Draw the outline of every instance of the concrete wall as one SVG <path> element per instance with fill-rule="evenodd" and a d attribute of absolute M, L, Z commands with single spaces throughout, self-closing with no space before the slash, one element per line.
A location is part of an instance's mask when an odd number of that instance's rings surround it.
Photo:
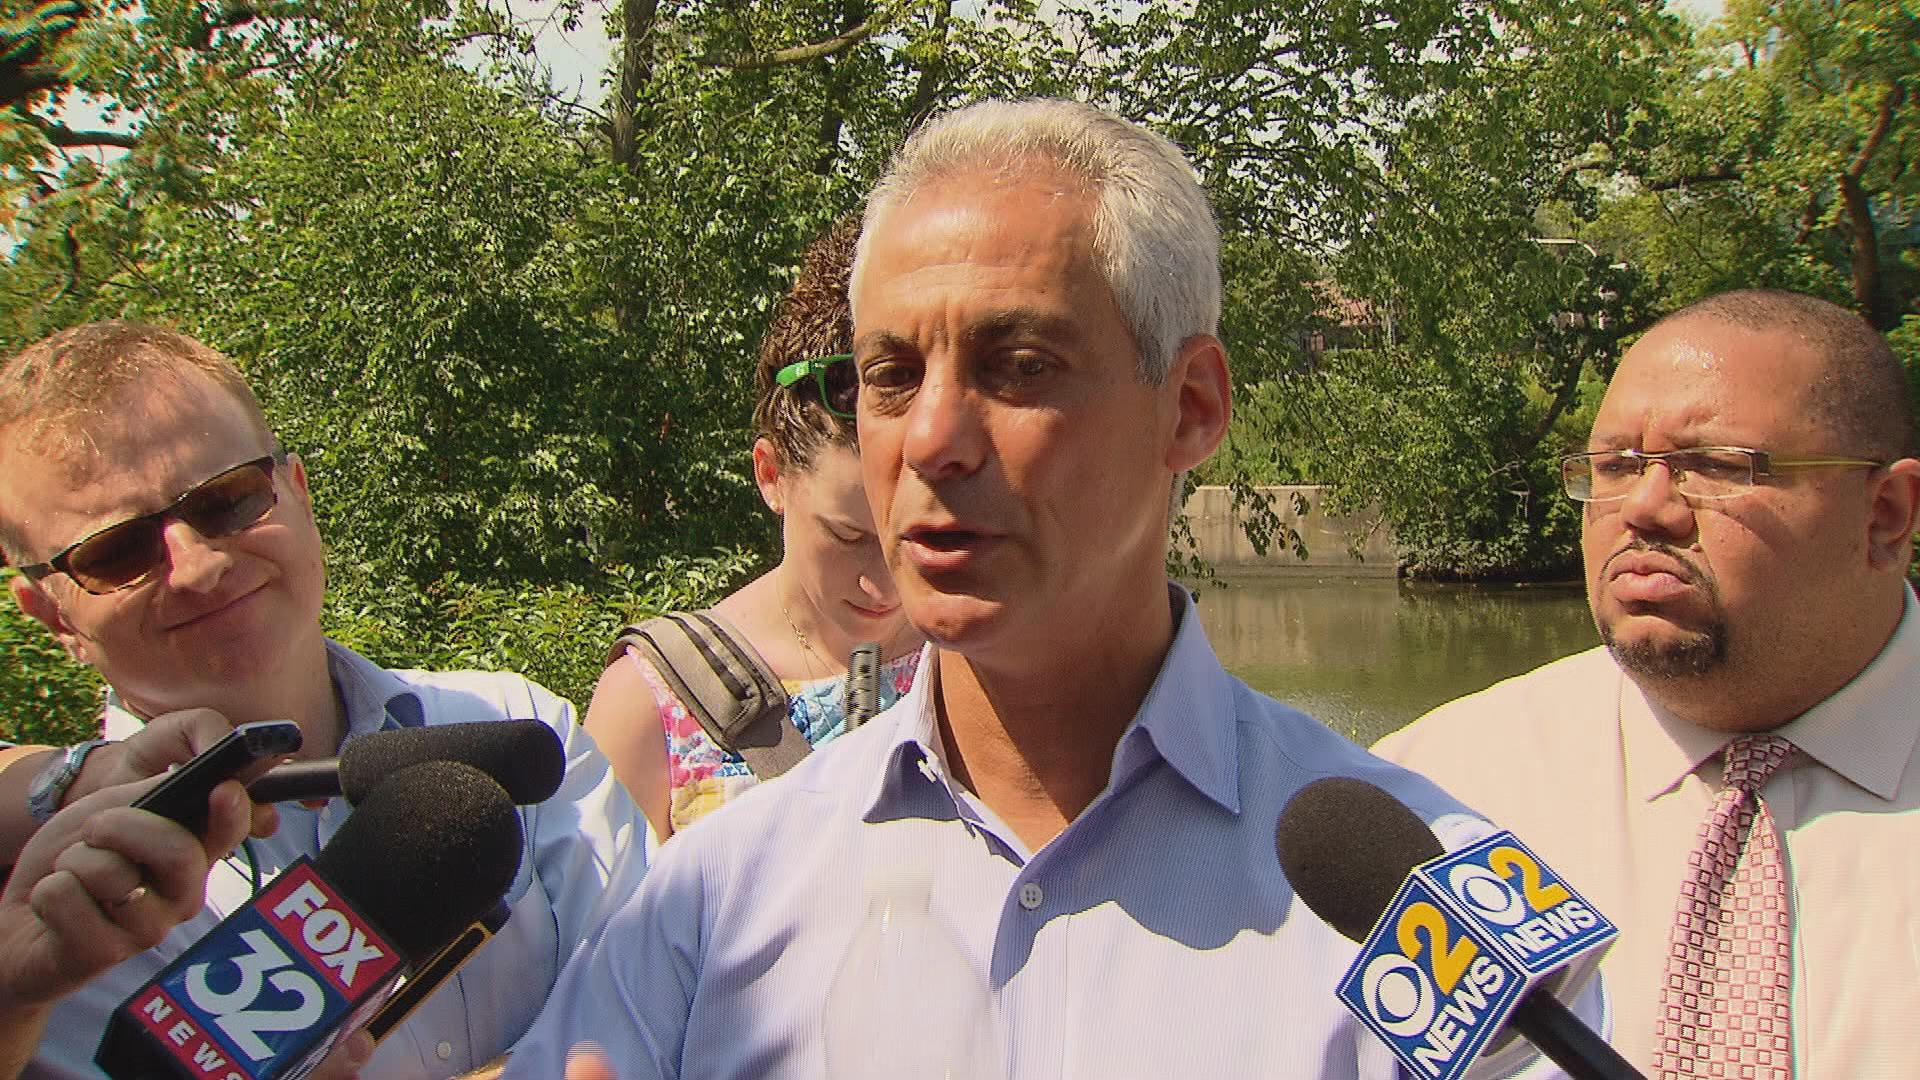
<path fill-rule="evenodd" d="M 1322 573 L 1333 570 L 1349 575 L 1394 575 L 1399 557 L 1387 527 L 1374 512 L 1335 517 L 1320 512 L 1322 488 L 1315 486 L 1278 486 L 1259 489 L 1274 496 L 1273 509 L 1282 521 L 1299 531 L 1310 557 L 1302 563 L 1289 548 L 1276 543 L 1264 557 L 1255 552 L 1232 510 L 1230 492 L 1224 487 L 1202 486 L 1191 494 L 1185 508 L 1201 556 L 1222 573 Z M 1305 498 L 1306 513 L 1295 512 L 1295 493 Z"/>

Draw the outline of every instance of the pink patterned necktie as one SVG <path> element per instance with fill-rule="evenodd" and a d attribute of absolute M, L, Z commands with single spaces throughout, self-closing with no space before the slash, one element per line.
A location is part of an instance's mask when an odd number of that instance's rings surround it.
<path fill-rule="evenodd" d="M 1654 1063 L 1663 1080 L 1686 1078 L 1752 1078 L 1756 1080 L 1791 1080 L 1791 944 L 1785 864 L 1772 818 L 1758 793 L 1769 777 L 1796 752 L 1793 744 L 1776 735 L 1737 738 L 1725 747 L 1725 786 L 1712 803 L 1682 887 L 1671 936 Z"/>

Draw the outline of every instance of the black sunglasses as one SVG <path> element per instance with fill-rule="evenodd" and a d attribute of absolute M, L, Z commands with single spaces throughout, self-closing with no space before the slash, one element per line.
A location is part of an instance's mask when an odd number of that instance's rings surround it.
<path fill-rule="evenodd" d="M 253 526 L 276 505 L 275 469 L 286 460 L 284 452 L 276 452 L 233 467 L 187 490 L 165 508 L 111 525 L 75 542 L 45 562 L 19 567 L 24 577 L 37 582 L 56 572 L 64 573 L 91 594 L 105 594 L 132 587 L 146 580 L 165 559 L 164 529 L 169 518 L 183 521 L 208 540 L 229 536 Z"/>
<path fill-rule="evenodd" d="M 799 361 L 780 368 L 775 375 L 777 384 L 790 389 L 811 374 L 815 378 L 822 403 L 830 414 L 847 419 L 854 418 L 858 400 L 859 376 L 851 354 L 837 354 L 819 358 Z"/>

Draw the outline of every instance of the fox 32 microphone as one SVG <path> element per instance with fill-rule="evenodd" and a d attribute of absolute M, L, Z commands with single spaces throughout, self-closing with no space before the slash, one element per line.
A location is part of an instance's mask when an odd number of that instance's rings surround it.
<path fill-rule="evenodd" d="M 1415 813 L 1373 784 L 1350 778 L 1329 778 L 1307 785 L 1288 803 L 1280 818 L 1276 841 L 1282 867 L 1300 899 L 1321 919 L 1363 947 L 1335 993 L 1413 1074 L 1428 1080 L 1457 1080 L 1483 1051 L 1505 1039 L 1504 1029 L 1523 1035 L 1576 1080 L 1631 1080 L 1640 1074 L 1553 995 L 1556 985 L 1583 983 L 1618 930 L 1510 833 L 1502 830 L 1449 854 Z"/>
<path fill-rule="evenodd" d="M 397 982 L 493 913 L 520 868 L 521 824 L 510 797 L 487 775 L 465 764 L 424 762 L 397 771 L 371 791 L 317 856 L 292 863 L 250 902 L 209 931 L 113 1012 L 94 1061 L 114 1080 L 185 1077 L 201 1080 L 297 1080 L 319 1063 L 339 1034 L 360 1027 L 385 1001 Z"/>

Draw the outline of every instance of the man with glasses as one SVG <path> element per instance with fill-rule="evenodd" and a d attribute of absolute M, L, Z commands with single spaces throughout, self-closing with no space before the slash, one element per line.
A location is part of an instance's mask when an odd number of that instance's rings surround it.
<path fill-rule="evenodd" d="M 1911 1014 L 1920 961 L 1920 607 L 1906 581 L 1920 488 L 1912 406 L 1900 363 L 1870 326 L 1840 307 L 1794 293 L 1747 290 L 1706 299 L 1659 322 L 1625 355 L 1607 390 L 1585 451 L 1563 461 L 1565 493 L 1582 504 L 1587 595 L 1603 645 L 1442 707 L 1376 747 L 1522 835 L 1622 927 L 1603 969 L 1618 1009 L 1614 1043 L 1650 1075 L 1856 1077 L 1905 1075 L 1920 1048 Z"/>
<path fill-rule="evenodd" d="M 302 461 L 278 445 L 251 390 L 227 358 L 178 332 L 110 321 L 65 331 L 32 346 L 0 367 L 0 548 L 21 572 L 7 583 L 21 609 L 45 626 L 73 658 L 96 669 L 110 688 L 103 718 L 104 735 L 123 739 L 160 714 L 192 707 L 213 708 L 233 723 L 290 717 L 303 728 L 302 758 L 331 757 L 348 738 L 391 727 L 538 717 L 562 736 L 569 764 L 562 788 L 548 803 L 522 811 L 527 843 L 506 929 L 384 1042 L 361 1074 L 368 1077 L 449 1076 L 484 1065 L 510 1048 L 538 1011 L 562 961 L 598 922 L 601 898 L 632 891 L 644 859 L 622 857 L 646 827 L 564 701 L 515 674 L 388 671 L 324 637 L 319 620 L 324 588 L 323 554 Z M 316 853 L 350 812 L 339 799 L 316 806 L 284 806 L 278 831 L 216 863 L 207 878 L 205 908 L 151 950 L 119 965 L 58 1007 L 31 1071 L 32 1076 L 97 1076 L 91 1060 L 110 1009 L 297 857 Z M 59 754 L 32 786 L 25 806 L 0 806 L 0 815 L 46 818 L 89 786 L 84 752 Z"/>

